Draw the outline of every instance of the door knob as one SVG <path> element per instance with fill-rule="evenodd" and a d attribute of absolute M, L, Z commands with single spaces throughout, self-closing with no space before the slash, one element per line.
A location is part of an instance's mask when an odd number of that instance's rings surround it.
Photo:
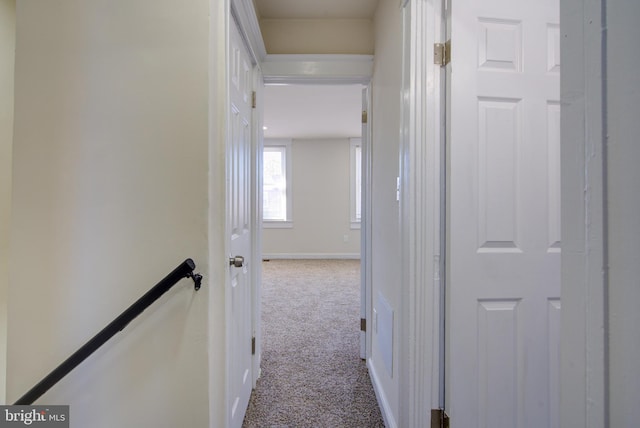
<path fill-rule="evenodd" d="M 237 268 L 243 267 L 244 263 L 244 257 L 242 256 L 236 256 L 234 257 L 230 257 L 229 260 L 229 264 Z"/>

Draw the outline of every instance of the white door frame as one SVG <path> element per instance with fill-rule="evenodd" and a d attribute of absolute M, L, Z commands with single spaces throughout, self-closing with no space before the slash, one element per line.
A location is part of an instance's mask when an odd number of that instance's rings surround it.
<path fill-rule="evenodd" d="M 360 271 L 361 291 L 361 325 L 360 358 L 367 360 L 371 354 L 372 328 L 370 321 L 372 317 L 372 245 L 372 157 L 371 130 L 372 117 L 371 98 L 371 85 L 369 84 L 363 91 L 362 149 L 361 166 L 363 188 L 361 194 L 361 228 L 360 253 L 361 267 Z M 364 330 L 362 325 L 364 319 Z"/>
<path fill-rule="evenodd" d="M 236 19 L 242 36 L 246 41 L 256 66 L 255 77 L 255 88 L 257 95 L 257 104 L 253 116 L 253 123 L 255 127 L 253 146 L 255 162 L 252 166 L 255 172 L 261 168 L 262 161 L 263 134 L 262 127 L 263 107 L 261 94 L 265 83 L 295 84 L 359 84 L 368 85 L 371 79 L 373 70 L 373 56 L 367 55 L 267 55 L 252 0 L 231 0 L 230 12 Z M 258 263 L 254 263 L 251 274 L 253 294 L 253 328 L 255 340 L 255 352 L 253 363 L 254 388 L 260 373 L 261 347 L 260 294 L 261 270 Z M 252 219 L 253 223 L 253 242 L 255 246 L 252 252 L 256 261 L 261 259 L 262 213 L 261 200 L 262 177 L 258 174 L 254 183 L 252 199 L 255 209 Z M 370 272 L 371 245 L 370 230 L 365 224 L 370 224 L 370 215 L 366 203 L 362 205 L 363 222 L 361 248 L 362 272 Z M 364 297 L 366 304 L 366 323 L 370 326 L 371 306 L 371 278 L 368 274 L 364 279 Z M 363 181 L 370 194 L 370 170 L 363 169 Z M 366 345 L 366 356 L 370 356 L 371 329 L 367 329 L 365 337 Z M 363 147 L 363 162 L 368 162 L 366 156 L 371 156 L 368 147 Z M 371 119 L 367 126 L 371 129 Z M 370 140 L 362 144 L 370 144 Z"/>
<path fill-rule="evenodd" d="M 261 267 L 262 229 L 263 217 L 262 196 L 263 178 L 262 174 L 254 173 L 252 181 L 251 191 L 252 211 L 251 215 L 252 225 L 252 258 L 253 262 L 251 271 L 252 297 L 253 361 L 253 388 L 255 388 L 257 381 L 261 374 L 261 345 L 262 341 L 261 320 L 261 283 L 262 271 Z M 252 162 L 252 171 L 262 171 L 263 157 L 263 109 L 262 105 L 263 95 L 263 76 L 260 68 L 258 64 L 254 68 L 254 90 L 256 94 L 256 106 L 253 111 Z"/>
<path fill-rule="evenodd" d="M 433 43 L 442 41 L 442 0 L 403 0 L 404 29 L 403 92 L 401 143 L 401 208 L 403 273 L 402 310 L 400 342 L 400 372 L 402 388 L 401 405 L 399 421 L 401 426 L 430 426 L 431 408 L 441 408 L 438 382 L 440 370 L 441 349 L 439 345 L 440 293 L 441 250 L 440 245 L 440 212 L 441 208 L 440 149 L 444 111 L 441 107 L 440 90 L 444 82 L 440 68 L 433 65 Z M 373 57 L 354 55 L 267 55 L 251 0 L 230 0 L 241 30 L 263 75 L 263 82 L 276 83 L 354 83 L 369 84 L 373 74 Z M 366 232 L 370 229 L 363 225 L 365 233 L 361 249 L 365 272 L 370 268 L 371 241 Z M 367 324 L 371 325 L 370 320 L 371 278 L 367 276 L 365 286 L 367 294 Z M 371 354 L 371 329 L 367 328 L 367 357 Z M 254 319 L 254 329 L 259 336 L 259 316 Z M 259 305 L 259 286 L 255 282 L 255 296 Z M 369 113 L 369 127 L 374 119 Z M 368 177 L 363 177 L 363 182 L 370 183 Z M 259 99 L 257 115 L 261 114 Z M 258 340 L 257 356 L 260 348 Z M 255 362 L 259 367 L 259 358 Z"/>
<path fill-rule="evenodd" d="M 346 84 L 360 84 L 366 86 L 370 96 L 370 85 L 373 57 L 366 55 L 267 55 L 262 65 L 263 83 L 292 84 Z M 364 316 L 364 323 L 367 327 L 360 337 L 360 357 L 367 360 L 371 354 L 372 333 L 371 324 L 372 309 L 373 305 L 372 300 L 371 256 L 372 252 L 371 241 L 371 165 L 372 161 L 371 152 L 371 132 L 372 122 L 371 109 L 369 104 L 367 122 L 362 124 L 367 134 L 362 136 L 362 177 L 363 189 L 362 194 L 360 239 L 361 283 L 361 316 Z"/>
<path fill-rule="evenodd" d="M 433 44 L 444 41 L 443 0 L 404 0 L 403 5 L 403 92 L 401 112 L 400 177 L 401 213 L 402 289 L 400 339 L 400 397 L 399 426 L 431 426 L 431 410 L 443 407 L 440 373 L 444 373 L 442 340 L 440 319 L 445 315 L 441 310 L 443 282 L 440 275 L 443 270 L 442 232 L 444 225 L 442 214 L 445 181 L 441 178 L 443 153 L 444 123 L 444 71 L 433 63 Z"/>
<path fill-rule="evenodd" d="M 401 353 L 400 368 L 401 384 L 409 386 L 401 391 L 400 426 L 429 426 L 431 419 L 431 408 L 441 408 L 439 380 L 441 353 L 439 328 L 441 293 L 440 273 L 442 265 L 441 252 L 440 227 L 441 193 L 441 140 L 444 136 L 444 110 L 441 105 L 440 92 L 444 87 L 443 70 L 433 64 L 433 43 L 442 41 L 442 6 L 438 0 L 410 0 L 403 3 L 404 36 L 403 91 L 407 96 L 403 97 L 401 141 L 401 205 L 403 272 L 403 290 L 400 344 Z M 251 50 L 258 59 L 265 83 L 347 84 L 352 83 L 369 84 L 373 73 L 373 57 L 361 55 L 266 55 L 257 24 L 251 24 L 253 16 L 239 17 L 242 32 L 250 44 L 257 43 Z M 364 224 L 361 257 L 364 271 L 370 270 L 371 241 L 369 228 Z M 365 277 L 367 307 L 367 324 L 371 326 L 371 277 Z M 234 0 L 235 12 L 252 10 L 251 0 Z M 371 329 L 367 328 L 366 353 L 368 359 L 371 353 Z M 370 220 L 370 213 L 363 212 L 365 222 Z M 369 114 L 369 128 L 375 119 Z M 363 182 L 370 183 L 370 177 L 363 176 Z"/>

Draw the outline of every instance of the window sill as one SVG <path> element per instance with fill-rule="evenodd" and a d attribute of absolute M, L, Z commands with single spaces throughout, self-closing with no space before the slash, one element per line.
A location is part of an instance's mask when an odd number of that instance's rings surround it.
<path fill-rule="evenodd" d="M 263 228 L 268 229 L 284 229 L 293 228 L 293 222 L 291 221 L 263 221 Z"/>

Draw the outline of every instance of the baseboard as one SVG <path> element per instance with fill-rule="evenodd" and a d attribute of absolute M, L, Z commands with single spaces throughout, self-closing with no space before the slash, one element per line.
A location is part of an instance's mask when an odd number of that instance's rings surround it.
<path fill-rule="evenodd" d="M 393 416 L 393 413 L 390 405 L 382 388 L 379 378 L 375 369 L 369 358 L 367 361 L 367 365 L 374 390 L 382 415 L 386 428 L 397 428 L 397 424 Z"/>
<path fill-rule="evenodd" d="M 360 259 L 360 253 L 264 253 L 262 256 L 263 259 Z"/>

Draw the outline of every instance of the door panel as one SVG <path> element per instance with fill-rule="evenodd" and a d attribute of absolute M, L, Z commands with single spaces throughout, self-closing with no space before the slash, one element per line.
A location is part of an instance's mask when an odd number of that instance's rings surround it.
<path fill-rule="evenodd" d="M 230 80 L 230 137 L 227 159 L 227 180 L 228 220 L 231 257 L 240 256 L 244 258 L 244 264 L 240 267 L 229 264 L 228 305 L 229 311 L 228 350 L 227 357 L 229 361 L 229 405 L 228 414 L 230 427 L 241 427 L 251 391 L 252 383 L 252 359 L 251 348 L 252 326 L 252 295 L 250 275 L 252 249 L 251 244 L 251 139 L 252 89 L 253 83 L 252 64 L 234 21 L 232 21 L 230 44 L 229 76 Z"/>
<path fill-rule="evenodd" d="M 453 427 L 532 428 L 557 426 L 558 396 L 560 281 L 559 45 L 558 2 L 554 0 L 535 2 L 524 0 L 454 0 L 450 14 L 452 57 L 448 76 L 450 80 L 448 158 L 449 187 L 448 224 L 446 407 Z"/>

